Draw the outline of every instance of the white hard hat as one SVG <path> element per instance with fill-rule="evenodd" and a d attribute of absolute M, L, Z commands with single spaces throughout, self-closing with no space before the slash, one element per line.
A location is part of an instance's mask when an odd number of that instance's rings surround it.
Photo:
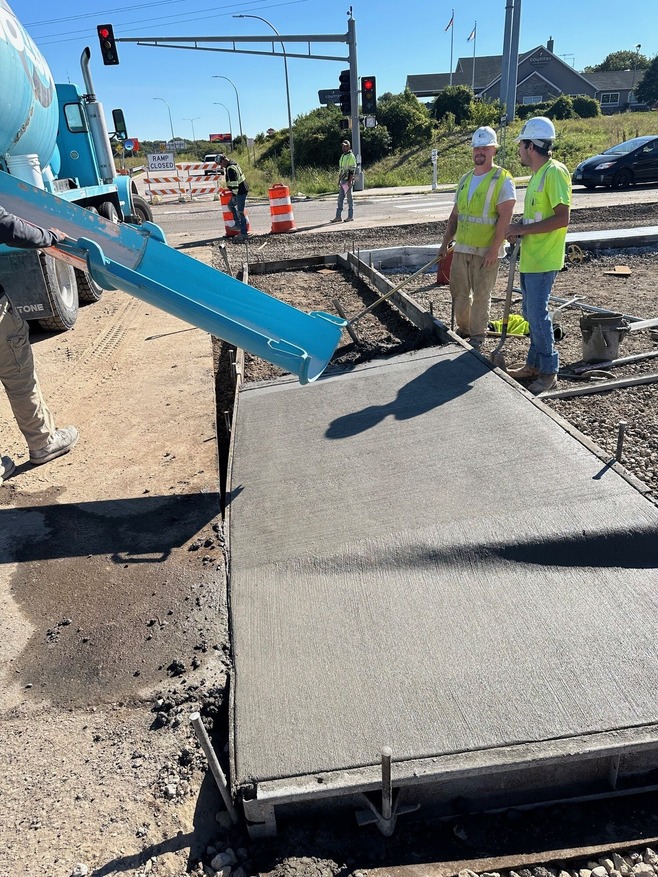
<path fill-rule="evenodd" d="M 539 116 L 528 119 L 523 126 L 519 135 L 515 140 L 517 143 L 523 140 L 540 141 L 540 146 L 546 141 L 553 141 L 557 135 L 552 121 L 546 117 Z"/>
<path fill-rule="evenodd" d="M 472 136 L 472 147 L 485 147 L 490 146 L 499 147 L 495 131 L 490 126 L 484 126 L 477 129 Z"/>

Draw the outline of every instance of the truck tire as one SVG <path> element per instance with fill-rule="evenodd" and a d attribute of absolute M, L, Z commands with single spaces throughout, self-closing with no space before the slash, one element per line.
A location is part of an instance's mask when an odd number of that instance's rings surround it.
<path fill-rule="evenodd" d="M 64 331 L 72 328 L 77 319 L 79 306 L 75 271 L 72 266 L 43 253 L 39 254 L 49 299 L 53 312 L 53 316 L 38 320 L 39 325 L 46 331 Z"/>
<path fill-rule="evenodd" d="M 111 222 L 118 223 L 119 219 L 117 211 L 114 205 L 111 201 L 106 201 L 99 204 L 98 211 L 100 215 Z"/>
<path fill-rule="evenodd" d="M 79 302 L 88 303 L 92 303 L 100 300 L 103 294 L 104 289 L 94 281 L 89 273 L 74 268 L 78 290 L 78 296 Z M 86 208 L 90 213 L 98 214 L 98 209 L 94 206 L 90 206 Z"/>
<path fill-rule="evenodd" d="M 139 196 L 133 195 L 132 199 L 133 205 L 133 216 L 134 224 L 140 225 L 147 221 L 152 223 L 153 219 L 153 214 L 150 206 L 146 200 Z"/>
<path fill-rule="evenodd" d="M 102 297 L 104 291 L 102 287 L 98 285 L 88 273 L 78 269 L 74 269 L 77 285 L 79 302 L 84 303 L 91 303 L 99 301 Z"/>

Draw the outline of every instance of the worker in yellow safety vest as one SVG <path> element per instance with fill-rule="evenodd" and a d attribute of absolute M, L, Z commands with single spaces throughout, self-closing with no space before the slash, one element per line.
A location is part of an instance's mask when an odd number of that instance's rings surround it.
<path fill-rule="evenodd" d="M 228 206 L 231 211 L 236 227 L 240 229 L 240 233 L 233 238 L 234 242 L 244 241 L 247 237 L 247 219 L 245 213 L 245 207 L 249 187 L 244 174 L 238 163 L 223 155 L 218 155 L 216 161 L 224 169 L 227 188 L 231 190 L 232 196 Z"/>
<path fill-rule="evenodd" d="M 473 161 L 474 167 L 461 178 L 457 187 L 454 206 L 447 223 L 438 256 L 445 256 L 452 242 L 454 246 L 450 276 L 450 287 L 457 333 L 462 337 L 468 337 L 471 345 L 478 350 L 483 342 L 488 322 L 491 296 L 496 280 L 500 260 L 504 254 L 505 233 L 513 215 L 516 199 L 514 180 L 508 171 L 494 164 L 494 158 L 499 145 L 495 131 L 487 125 L 475 130 L 472 139 Z"/>
<path fill-rule="evenodd" d="M 523 221 L 510 225 L 506 232 L 510 240 L 521 238 L 520 276 L 523 299 L 523 316 L 529 321 L 530 343 L 525 364 L 510 368 L 507 372 L 517 380 L 529 382 L 528 390 L 535 395 L 555 388 L 558 382 L 559 358 L 548 307 L 554 281 L 565 260 L 565 242 L 570 215 L 571 195 L 571 177 L 567 168 L 551 156 L 556 134 L 554 124 L 548 117 L 537 116 L 526 120 L 517 139 L 520 164 L 530 169 L 532 174 L 525 195 Z"/>
<path fill-rule="evenodd" d="M 357 168 L 357 163 L 356 158 L 352 150 L 350 141 L 344 140 L 341 145 L 341 154 L 339 162 L 338 198 L 335 217 L 329 221 L 335 224 L 342 221 L 342 213 L 344 200 L 347 200 L 348 215 L 344 221 L 353 221 L 354 217 L 354 208 L 352 191 L 355 179 L 355 175 Z"/>

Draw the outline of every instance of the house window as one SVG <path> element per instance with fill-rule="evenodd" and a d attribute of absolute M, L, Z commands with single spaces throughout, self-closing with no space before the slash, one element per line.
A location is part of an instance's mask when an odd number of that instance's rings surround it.
<path fill-rule="evenodd" d="M 619 92 L 610 92 L 608 93 L 602 93 L 600 100 L 601 106 L 619 106 Z"/>
<path fill-rule="evenodd" d="M 543 99 L 541 95 L 529 95 L 523 97 L 523 104 L 536 104 L 541 103 Z"/>
<path fill-rule="evenodd" d="M 634 92 L 630 90 L 628 98 L 629 103 L 636 103 L 638 102 Z"/>

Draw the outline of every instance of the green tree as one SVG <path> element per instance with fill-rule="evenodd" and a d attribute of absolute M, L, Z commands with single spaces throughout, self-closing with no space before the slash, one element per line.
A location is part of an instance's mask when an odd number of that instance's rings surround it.
<path fill-rule="evenodd" d="M 379 124 L 385 126 L 390 137 L 393 150 L 405 145 L 416 145 L 428 141 L 431 135 L 432 123 L 427 107 L 419 101 L 407 88 L 403 93 L 398 94 L 386 93 L 379 98 L 376 116 Z"/>
<path fill-rule="evenodd" d="M 461 86 L 449 86 L 442 91 L 433 102 L 431 113 L 433 118 L 440 121 L 449 113 L 453 114 L 458 126 L 471 119 L 472 110 L 473 92 L 469 87 L 460 85 Z"/>
<path fill-rule="evenodd" d="M 658 54 L 651 62 L 641 81 L 634 89 L 637 99 L 648 106 L 652 106 L 658 102 Z"/>
<path fill-rule="evenodd" d="M 628 50 L 621 50 L 609 54 L 602 62 L 597 65 L 586 67 L 583 72 L 588 73 L 597 72 L 616 71 L 633 70 L 631 69 L 643 70 L 647 69 L 651 63 L 649 59 L 638 51 Z"/>

